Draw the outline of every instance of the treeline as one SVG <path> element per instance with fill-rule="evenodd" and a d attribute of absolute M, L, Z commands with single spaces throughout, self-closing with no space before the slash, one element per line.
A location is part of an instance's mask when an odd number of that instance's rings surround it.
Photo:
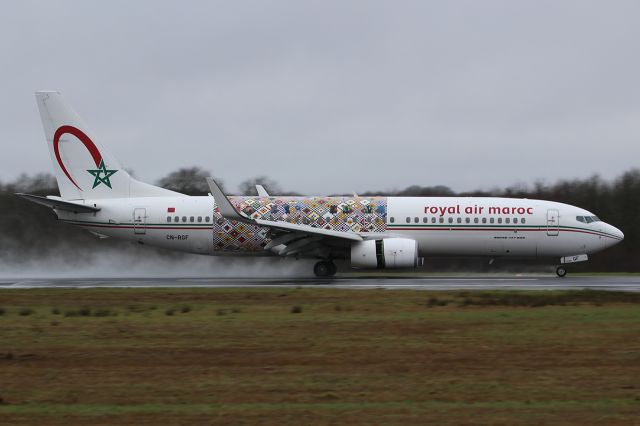
<path fill-rule="evenodd" d="M 398 190 L 372 191 L 359 194 L 363 196 L 381 195 L 394 196 L 493 196 L 540 199 L 561 202 L 582 207 L 598 215 L 601 219 L 618 227 L 625 233 L 625 240 L 621 244 L 593 256 L 590 262 L 579 266 L 579 270 L 602 271 L 640 271 L 640 170 L 631 170 L 610 181 L 594 176 L 586 179 L 564 180 L 551 184 L 536 183 L 530 186 L 516 186 L 488 191 L 456 192 L 445 186 L 411 186 Z M 120 248 L 130 243 L 115 240 L 99 241 L 87 232 L 57 221 L 52 211 L 16 197 L 13 193 L 20 192 L 44 195 L 58 195 L 57 183 L 51 174 L 25 175 L 9 183 L 0 183 L 0 260 L 7 262 L 24 262 L 62 253 L 72 260 L 81 261 L 85 253 L 107 247 Z M 177 170 L 156 182 L 160 186 L 191 195 L 206 195 L 209 191 L 204 178 L 211 175 L 205 170 L 194 167 Z M 271 195 L 300 195 L 290 191 L 285 191 L 275 181 L 262 176 L 247 180 L 240 185 L 240 194 L 256 195 L 255 184 L 262 184 Z M 437 261 L 426 264 L 440 267 L 461 266 L 460 261 Z M 468 263 L 476 268 L 479 263 Z"/>

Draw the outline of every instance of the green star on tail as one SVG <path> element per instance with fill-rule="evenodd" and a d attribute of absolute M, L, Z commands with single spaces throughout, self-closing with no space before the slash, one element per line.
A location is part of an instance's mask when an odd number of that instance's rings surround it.
<path fill-rule="evenodd" d="M 110 177 L 119 170 L 108 170 L 105 165 L 102 159 L 98 168 L 99 169 L 91 170 L 87 170 L 90 174 L 94 176 L 95 178 L 92 189 L 95 188 L 102 183 L 111 189 L 112 187 L 110 181 Z M 105 175 L 101 178 L 101 174 Z"/>

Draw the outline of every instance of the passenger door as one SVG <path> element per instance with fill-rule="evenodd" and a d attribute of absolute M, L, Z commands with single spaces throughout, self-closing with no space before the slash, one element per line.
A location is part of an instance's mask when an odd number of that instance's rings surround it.
<path fill-rule="evenodd" d="M 547 214 L 547 236 L 559 236 L 559 211 L 556 209 L 548 209 Z"/>

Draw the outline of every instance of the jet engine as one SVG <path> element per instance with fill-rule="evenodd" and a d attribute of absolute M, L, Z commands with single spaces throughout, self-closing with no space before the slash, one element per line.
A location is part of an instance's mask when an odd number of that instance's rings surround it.
<path fill-rule="evenodd" d="M 405 238 L 386 238 L 388 239 L 368 240 L 352 244 L 351 249 L 351 266 L 354 268 L 371 268 L 380 269 L 403 268 L 412 268 L 418 266 L 418 246 L 416 240 Z"/>

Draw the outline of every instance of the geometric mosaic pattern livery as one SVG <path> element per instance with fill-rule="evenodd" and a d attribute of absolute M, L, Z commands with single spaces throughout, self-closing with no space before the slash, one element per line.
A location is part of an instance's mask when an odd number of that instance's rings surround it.
<path fill-rule="evenodd" d="M 387 204 L 386 197 L 276 197 L 229 197 L 230 201 L 237 209 L 253 219 L 260 219 L 276 221 L 283 221 L 336 231 L 364 233 L 371 232 L 384 232 L 386 228 Z M 214 211 L 214 250 L 231 252 L 246 251 L 261 251 L 270 240 L 268 229 L 241 223 L 233 223 L 222 218 L 217 207 Z"/>

